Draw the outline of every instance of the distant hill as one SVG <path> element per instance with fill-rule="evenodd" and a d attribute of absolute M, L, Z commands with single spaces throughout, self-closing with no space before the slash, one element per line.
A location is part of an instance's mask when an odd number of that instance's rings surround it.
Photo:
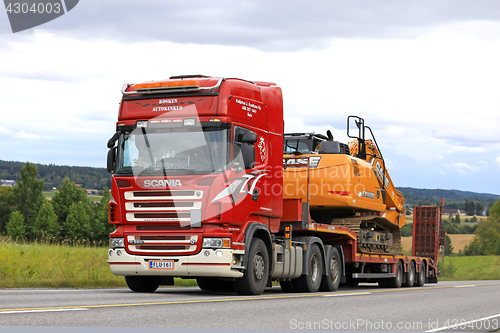
<path fill-rule="evenodd" d="M 433 189 L 421 189 L 406 187 L 398 187 L 397 189 L 402 192 L 405 199 L 405 202 L 411 206 L 418 205 L 440 205 L 441 198 L 445 198 L 445 208 L 459 208 L 464 205 L 466 200 L 475 202 L 479 202 L 486 206 L 492 201 L 497 201 L 500 197 L 499 195 L 484 193 L 479 193 L 467 191 L 455 190 Z"/>
<path fill-rule="evenodd" d="M 44 180 L 44 190 L 50 190 L 54 187 L 58 188 L 62 185 L 65 178 L 68 177 L 70 181 L 80 185 L 84 188 L 102 190 L 106 187 L 111 188 L 111 174 L 109 174 L 105 168 L 84 167 L 76 166 L 59 166 L 51 164 L 47 165 L 40 164 L 36 164 L 39 178 Z M 19 181 L 21 180 L 20 171 L 25 163 L 23 162 L 5 161 L 0 160 L 0 179 L 9 179 Z"/>

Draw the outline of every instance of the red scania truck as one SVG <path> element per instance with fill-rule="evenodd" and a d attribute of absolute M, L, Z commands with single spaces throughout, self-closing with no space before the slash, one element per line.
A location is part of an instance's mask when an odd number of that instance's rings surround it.
<path fill-rule="evenodd" d="M 359 129 L 357 155 L 337 148 L 342 146 L 329 136 L 291 136 L 290 142 L 284 144 L 283 102 L 281 89 L 273 83 L 197 75 L 172 76 L 166 80 L 124 85 L 115 133 L 108 142 L 107 168 L 113 173 L 109 217 L 116 230 L 111 234 L 108 261 L 113 274 L 124 276 L 130 289 L 137 292 L 153 292 L 161 285 L 172 285 L 174 277 L 196 279 L 200 288 L 206 290 L 234 290 L 240 294 L 261 294 L 272 281 L 278 281 L 285 292 L 335 291 L 341 282 L 353 285 L 365 281 L 378 282 L 382 287 L 421 286 L 425 283 L 437 282 L 437 264 L 435 258 L 408 256 L 383 252 L 388 248 L 394 249 L 400 239 L 380 222 L 392 213 L 396 232 L 405 222 L 401 204 L 386 208 L 387 202 L 405 202 L 391 186 L 381 156 L 365 153 L 373 144 L 365 146 L 364 120 L 354 116 L 355 124 Z M 321 161 L 328 161 L 327 154 L 343 154 L 338 165 L 328 166 L 343 175 L 341 189 L 337 188 L 336 177 L 323 178 L 334 186 L 334 190 L 324 192 L 322 202 L 346 202 L 351 206 L 335 211 L 323 210 L 320 204 L 314 206 L 312 186 L 314 171 L 322 167 Z M 290 144 L 294 139 L 296 144 L 318 145 L 305 151 L 289 151 Z M 300 177 L 301 188 L 295 188 L 290 177 Z M 364 186 L 363 178 L 371 178 L 376 188 Z M 346 223 L 328 223 L 330 212 L 335 219 Z M 366 161 L 380 159 L 375 167 Z M 434 235 L 440 230 L 428 230 Z M 338 215 L 339 211 L 350 216 Z"/>

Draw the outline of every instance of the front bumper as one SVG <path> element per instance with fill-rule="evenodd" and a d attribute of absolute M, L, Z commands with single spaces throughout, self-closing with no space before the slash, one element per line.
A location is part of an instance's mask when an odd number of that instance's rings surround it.
<path fill-rule="evenodd" d="M 237 261 L 239 265 L 238 259 L 244 252 L 243 250 L 225 249 L 202 249 L 201 252 L 195 255 L 177 256 L 158 256 L 136 255 L 130 255 L 122 248 L 108 249 L 108 261 L 111 271 L 116 275 L 126 276 L 129 275 L 153 275 L 183 277 L 218 277 L 239 278 L 243 276 L 243 272 L 239 270 L 232 264 L 233 260 Z M 160 261 L 173 261 L 173 268 L 163 269 L 149 269 L 149 260 Z M 223 255 L 219 256 L 214 255 L 216 251 L 220 251 Z M 117 251 L 121 251 L 121 256 L 117 255 Z"/>

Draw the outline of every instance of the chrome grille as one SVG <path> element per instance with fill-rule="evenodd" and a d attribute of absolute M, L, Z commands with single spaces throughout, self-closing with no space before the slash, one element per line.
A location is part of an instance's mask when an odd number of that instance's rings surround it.
<path fill-rule="evenodd" d="M 195 251 L 197 247 L 198 237 L 197 235 L 129 235 L 127 238 L 127 245 L 129 251 L 137 253 L 153 253 L 161 252 L 167 254 L 170 252 L 174 253 L 185 252 L 191 252 Z"/>

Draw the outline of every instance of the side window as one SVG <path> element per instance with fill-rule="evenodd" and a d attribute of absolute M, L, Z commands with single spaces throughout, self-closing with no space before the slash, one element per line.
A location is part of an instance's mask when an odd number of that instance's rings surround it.
<path fill-rule="evenodd" d="M 240 147 L 241 149 L 242 155 L 245 162 L 246 169 L 252 169 L 262 162 L 257 157 L 256 151 L 260 151 L 260 148 L 256 150 L 256 143 L 252 144 L 247 143 L 243 143 Z M 234 126 L 233 131 L 233 141 L 242 142 L 242 137 L 247 133 L 257 134 L 255 132 L 249 129 L 239 126 Z"/>
<path fill-rule="evenodd" d="M 238 126 L 234 126 L 233 133 L 233 141 L 241 142 L 241 140 L 243 136 L 246 132 L 252 132 L 251 130 Z"/>

